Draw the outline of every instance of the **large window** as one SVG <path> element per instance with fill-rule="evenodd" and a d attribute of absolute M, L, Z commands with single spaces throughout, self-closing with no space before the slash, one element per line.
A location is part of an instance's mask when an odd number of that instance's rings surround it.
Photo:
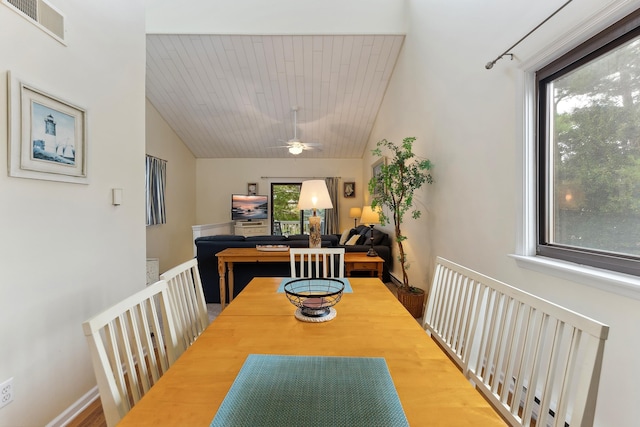
<path fill-rule="evenodd" d="M 537 73 L 538 105 L 538 219 L 537 254 L 640 276 L 640 10 L 566 54 Z"/>

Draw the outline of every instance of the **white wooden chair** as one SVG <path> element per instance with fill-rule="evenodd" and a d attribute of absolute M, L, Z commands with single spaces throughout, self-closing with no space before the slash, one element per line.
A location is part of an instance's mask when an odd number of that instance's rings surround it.
<path fill-rule="evenodd" d="M 290 248 L 290 257 L 291 277 L 317 277 L 344 278 L 344 264 L 345 248 Z"/>
<path fill-rule="evenodd" d="M 608 336 L 608 326 L 545 300 L 439 257 L 424 319 L 424 327 L 460 366 L 464 374 L 497 409 L 511 425 L 564 426 L 592 426 L 593 422 L 605 341 Z"/>
<path fill-rule="evenodd" d="M 139 401 L 167 370 L 176 359 L 175 348 L 177 341 L 166 282 L 161 280 L 150 285 L 83 323 L 84 333 L 87 339 L 106 421 L 109 427 L 115 426 L 122 417 Z"/>
<path fill-rule="evenodd" d="M 176 331 L 178 338 L 177 356 L 181 355 L 199 336 L 209 324 L 208 312 L 198 269 L 197 259 L 194 258 L 167 271 L 160 276 L 160 280 L 165 280 L 168 284 L 171 306 L 176 326 Z"/>
<path fill-rule="evenodd" d="M 472 325 L 473 314 L 477 311 L 476 302 L 477 287 L 473 277 L 465 275 L 463 267 L 438 257 L 432 285 L 429 293 L 423 323 L 424 328 L 430 336 L 435 336 L 443 348 L 466 375 L 471 346 L 466 344 L 471 342 L 474 324 Z"/>

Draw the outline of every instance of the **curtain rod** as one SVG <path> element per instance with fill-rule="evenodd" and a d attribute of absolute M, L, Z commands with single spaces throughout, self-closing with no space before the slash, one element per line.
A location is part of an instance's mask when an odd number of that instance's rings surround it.
<path fill-rule="evenodd" d="M 329 177 L 312 177 L 292 176 L 287 177 L 281 176 L 261 176 L 261 179 L 325 179 Z M 336 178 L 341 179 L 342 177 L 337 176 L 339 177 L 330 177 L 332 178 Z"/>
<path fill-rule="evenodd" d="M 158 157 L 147 154 L 145 154 L 147 158 L 148 157 L 149 157 L 159 160 L 166 162 L 168 162 L 167 160 L 159 158 Z"/>
<path fill-rule="evenodd" d="M 505 56 L 511 56 L 512 61 L 514 54 L 509 52 L 545 23 L 559 12 L 573 0 L 569 0 L 549 16 L 513 45 L 507 49 L 507 50 L 492 61 L 488 62 L 485 66 L 486 70 L 492 69 L 496 62 L 501 59 Z"/>

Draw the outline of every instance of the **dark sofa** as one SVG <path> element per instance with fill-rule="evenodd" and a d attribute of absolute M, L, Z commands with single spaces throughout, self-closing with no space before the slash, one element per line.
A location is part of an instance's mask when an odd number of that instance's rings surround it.
<path fill-rule="evenodd" d="M 206 301 L 210 303 L 220 303 L 218 266 L 216 254 L 227 248 L 255 247 L 257 245 L 287 245 L 291 247 L 308 247 L 309 235 L 273 236 L 254 236 L 248 237 L 233 235 L 216 235 L 210 236 L 198 237 L 195 241 L 197 252 L 198 265 Z M 290 277 L 290 264 L 284 262 L 262 263 L 238 263 L 234 265 L 234 297 L 248 284 L 253 277 Z M 370 234 L 364 225 L 351 230 L 351 234 L 360 234 L 356 245 L 339 245 L 340 235 L 322 235 L 322 247 L 344 247 L 346 252 L 368 252 Z M 381 231 L 374 229 L 374 248 L 380 257 L 385 260 L 383 268 L 383 280 L 388 282 L 391 265 L 391 244 L 388 235 Z"/>

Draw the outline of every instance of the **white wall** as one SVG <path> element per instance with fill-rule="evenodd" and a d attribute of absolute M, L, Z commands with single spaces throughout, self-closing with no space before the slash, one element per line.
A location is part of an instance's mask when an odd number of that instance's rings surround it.
<path fill-rule="evenodd" d="M 0 38 L 0 166 L 0 269 L 2 276 L 0 285 L 0 381 L 13 377 L 15 401 L 0 410 L 0 426 L 44 426 L 96 385 L 81 322 L 145 285 L 144 183 L 144 93 L 145 51 L 143 2 L 128 0 L 97 1 L 53 0 L 54 5 L 65 15 L 67 47 L 62 45 L 4 5 L 0 5 L 0 27 L 4 36 Z M 86 185 L 7 177 L 7 102 L 6 75 L 8 70 L 31 85 L 86 109 L 88 121 L 88 170 L 90 182 Z M 111 191 L 114 187 L 124 189 L 124 203 L 118 207 L 111 205 Z"/>
<path fill-rule="evenodd" d="M 634 331 L 640 322 L 640 301 L 591 287 L 579 281 L 562 280 L 553 276 L 519 268 L 509 255 L 515 253 L 521 217 L 523 132 L 521 126 L 523 66 L 542 57 L 538 53 L 555 44 L 560 51 L 569 37 L 566 33 L 575 29 L 596 31 L 581 21 L 593 15 L 610 20 L 617 12 L 608 13 L 600 9 L 606 5 L 639 6 L 640 2 L 608 1 L 590 1 L 573 2 L 514 51 L 516 57 L 512 62 L 508 57 L 498 62 L 491 71 L 484 67 L 565 2 L 494 0 L 483 2 L 431 2 L 408 0 L 406 41 L 371 137 L 371 146 L 382 137 L 396 141 L 406 136 L 417 136 L 417 153 L 433 160 L 435 184 L 424 189 L 416 196 L 423 209 L 423 218 L 405 224 L 411 267 L 408 274 L 414 284 L 426 287 L 431 280 L 435 256 L 440 255 L 609 324 L 611 328 L 606 347 L 595 426 L 636 426 L 639 415 L 640 387 L 637 380 L 640 376 L 637 354 L 640 350 L 640 333 Z M 364 165 L 370 164 L 373 159 L 364 158 Z"/>
<path fill-rule="evenodd" d="M 259 194 L 270 195 L 270 184 L 297 181 L 314 178 L 341 177 L 340 186 L 339 206 L 340 214 L 340 230 L 353 226 L 353 219 L 348 217 L 350 207 L 361 207 L 363 202 L 363 190 L 361 161 L 352 159 L 337 159 L 323 160 L 298 158 L 300 159 L 197 159 L 196 164 L 196 219 L 199 224 L 230 222 L 231 218 L 231 194 L 247 194 L 247 183 L 258 183 Z M 342 198 L 342 184 L 346 181 L 356 182 L 356 198 Z"/>
<path fill-rule="evenodd" d="M 167 160 L 165 205 L 167 217 L 167 224 L 160 224 L 146 227 L 146 237 L 147 257 L 154 258 L 159 258 L 161 273 L 193 257 L 192 227 L 195 223 L 195 211 L 196 207 L 195 190 L 195 179 L 196 161 L 194 156 L 164 120 L 151 103 L 147 99 L 146 106 L 146 154 Z"/>

